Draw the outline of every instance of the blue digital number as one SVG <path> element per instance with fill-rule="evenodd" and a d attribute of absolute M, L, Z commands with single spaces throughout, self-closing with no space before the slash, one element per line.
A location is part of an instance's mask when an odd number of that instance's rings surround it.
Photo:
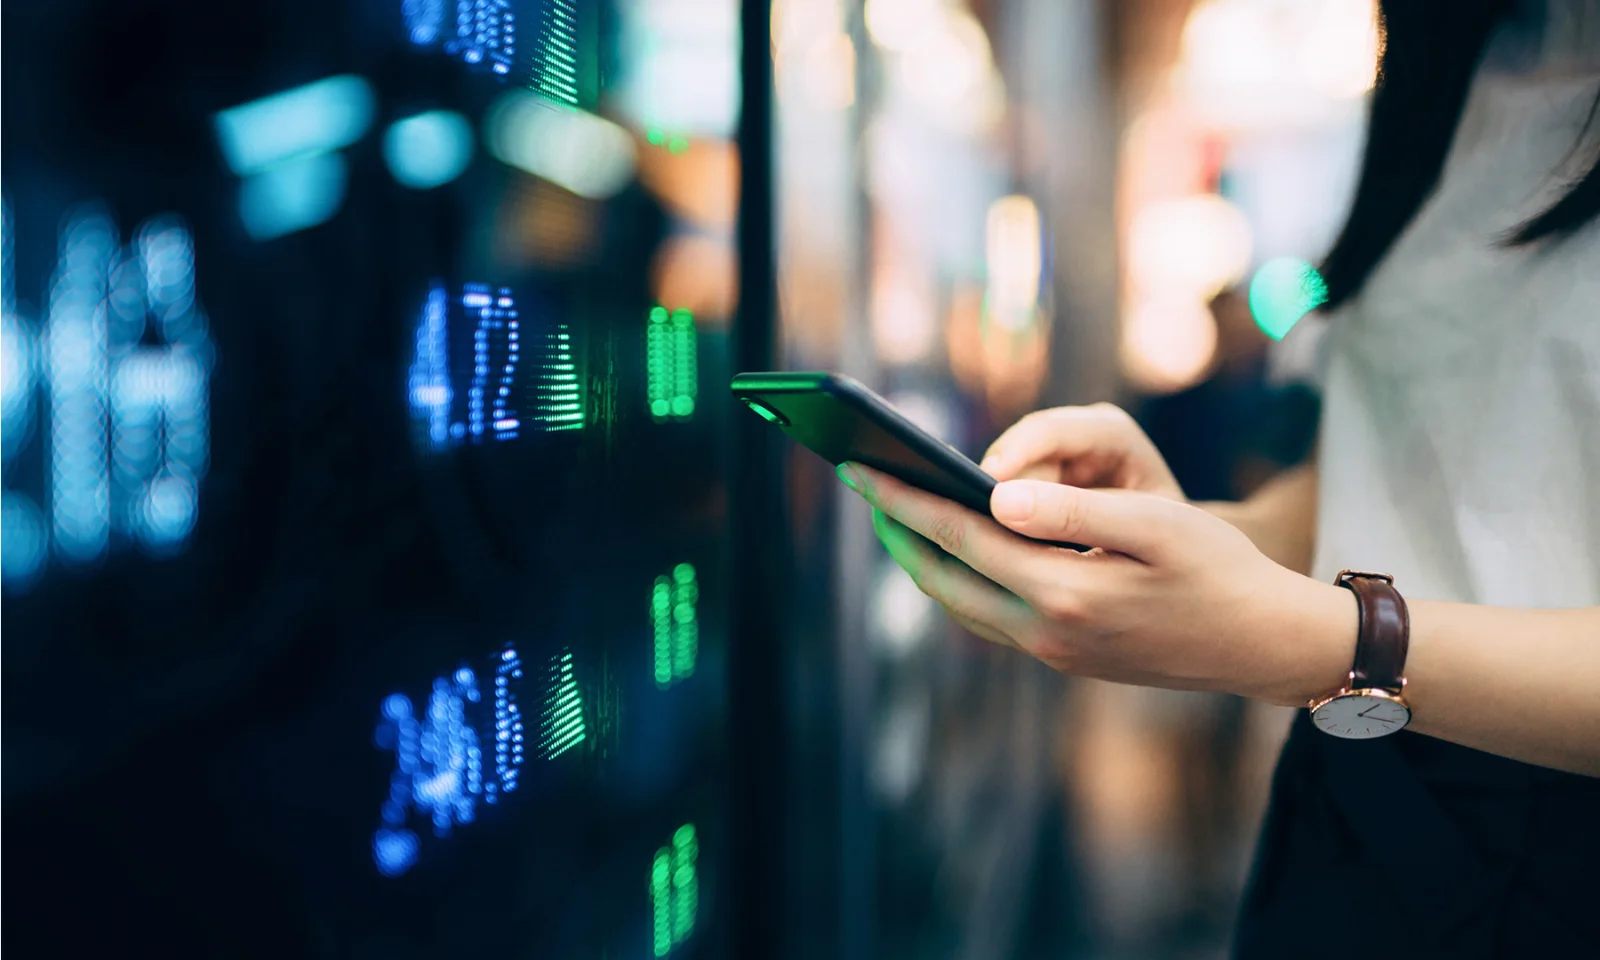
<path fill-rule="evenodd" d="M 524 760 L 525 734 L 520 708 L 511 681 L 521 679 L 523 674 L 521 661 L 515 649 L 509 648 L 502 652 L 496 669 L 494 713 L 496 734 L 495 755 L 495 780 L 489 783 L 487 801 L 494 804 L 497 794 L 513 792 L 516 788 L 519 769 Z"/>
<path fill-rule="evenodd" d="M 474 442 L 480 441 L 488 428 L 490 436 L 497 440 L 514 439 L 518 434 L 519 423 L 511 399 L 520 349 L 520 339 L 518 315 L 510 289 L 504 288 L 494 291 L 482 284 L 468 284 L 464 287 L 461 302 L 469 318 L 475 316 L 473 375 L 468 394 L 467 433 Z M 496 340 L 505 345 L 505 360 L 503 364 L 491 364 Z M 492 388 L 492 395 L 487 398 L 488 413 L 486 417 L 486 396 Z"/>
<path fill-rule="evenodd" d="M 381 875 L 401 876 L 416 863 L 422 844 L 412 819 L 428 822 L 435 837 L 448 838 L 455 828 L 475 821 L 478 802 L 493 804 L 516 789 L 524 755 L 524 729 L 516 691 L 523 676 L 520 654 L 509 645 L 494 657 L 494 698 L 486 710 L 476 673 L 467 665 L 434 680 L 427 702 L 419 713 L 412 699 L 399 691 L 383 699 L 373 742 L 395 755 L 388 792 L 380 807 L 380 825 L 371 839 L 374 862 Z M 485 748 L 479 729 L 492 723 L 494 747 L 492 773 L 485 775 Z"/>
<path fill-rule="evenodd" d="M 415 833 L 408 826 L 413 810 L 431 822 L 434 835 L 447 838 L 455 825 L 473 822 L 477 801 L 483 794 L 482 753 L 477 732 L 467 718 L 467 705 L 481 700 L 474 673 L 464 666 L 449 677 L 437 678 L 420 717 L 408 697 L 398 692 L 384 699 L 374 742 L 396 754 L 388 797 L 381 806 L 381 825 L 373 839 L 373 857 L 380 872 L 391 877 L 405 872 L 415 861 L 420 844 Z"/>

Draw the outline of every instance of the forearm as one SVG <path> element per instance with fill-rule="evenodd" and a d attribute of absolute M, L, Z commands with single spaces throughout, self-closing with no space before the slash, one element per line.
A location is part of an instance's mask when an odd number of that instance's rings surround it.
<path fill-rule="evenodd" d="M 1411 627 L 1405 695 L 1413 710 L 1412 730 L 1473 748 L 1535 764 L 1600 777 L 1600 608 L 1549 610 L 1508 608 L 1417 600 L 1410 602 Z M 1307 603 L 1301 630 L 1291 630 L 1299 655 L 1289 673 L 1295 686 L 1282 686 L 1269 699 L 1301 704 L 1338 688 L 1354 655 L 1355 600 L 1346 589 L 1321 584 L 1315 599 Z"/>
<path fill-rule="evenodd" d="M 1286 471 L 1269 481 L 1247 500 L 1240 502 L 1206 502 L 1198 505 L 1242 531 L 1262 553 L 1281 565 L 1301 573 L 1309 573 L 1314 543 L 1317 485 L 1315 464 L 1305 464 Z"/>

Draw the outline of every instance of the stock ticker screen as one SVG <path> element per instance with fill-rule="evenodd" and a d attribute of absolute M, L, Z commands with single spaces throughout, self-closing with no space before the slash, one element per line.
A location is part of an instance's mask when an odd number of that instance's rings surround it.
<path fill-rule="evenodd" d="M 685 225 L 638 173 L 654 153 L 681 155 L 696 138 L 731 137 L 733 109 L 703 69 L 738 62 L 732 3 L 715 3 L 674 25 L 643 0 L 14 0 L 3 12 L 3 204 L 4 944 L 22 956 L 82 956 L 134 947 L 177 957 L 660 957 L 703 953 L 715 918 L 721 836 L 724 408 L 701 400 L 728 378 L 723 319 L 658 297 L 651 264 Z"/>

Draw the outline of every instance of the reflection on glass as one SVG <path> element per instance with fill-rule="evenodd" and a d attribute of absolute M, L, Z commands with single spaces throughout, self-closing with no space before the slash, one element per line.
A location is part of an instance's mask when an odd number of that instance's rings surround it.
<path fill-rule="evenodd" d="M 407 399 L 418 446 L 434 453 L 454 445 L 518 439 L 525 427 L 545 433 L 581 429 L 585 422 L 583 383 L 568 325 L 527 326 L 511 288 L 468 282 L 453 302 L 442 282 L 434 281 L 415 326 L 413 358 L 408 372 Z M 462 324 L 471 327 L 471 364 L 464 377 L 451 367 L 451 305 L 458 307 Z"/>
<path fill-rule="evenodd" d="M 654 677 L 658 688 L 665 689 L 693 675 L 697 659 L 699 634 L 697 611 L 699 592 L 696 569 L 688 563 L 679 563 L 670 573 L 656 577 L 651 593 L 651 613 L 654 641 L 653 651 Z"/>
<path fill-rule="evenodd" d="M 656 957 L 666 957 L 692 933 L 698 912 L 698 840 L 694 824 L 686 824 L 675 831 L 669 845 L 658 849 L 653 860 L 650 878 L 652 909 L 653 952 Z"/>
<path fill-rule="evenodd" d="M 664 307 L 656 306 L 650 312 L 647 333 L 647 393 L 652 417 L 657 420 L 686 419 L 694 413 L 697 391 L 697 344 L 693 316 L 688 310 L 678 309 L 669 313 Z"/>
<path fill-rule="evenodd" d="M 212 122 L 228 168 L 241 177 L 240 215 L 247 232 L 255 240 L 268 240 L 325 222 L 339 210 L 348 176 L 343 158 L 334 152 L 357 141 L 368 130 L 374 111 L 374 94 L 368 82 L 358 76 L 336 76 L 217 112 Z"/>
<path fill-rule="evenodd" d="M 537 39 L 533 53 L 533 65 L 528 87 L 558 102 L 574 106 L 578 105 L 577 70 L 577 25 L 574 6 L 569 0 L 545 0 Z"/>
<path fill-rule="evenodd" d="M 552 657 L 547 691 L 541 720 L 539 749 L 542 759 L 554 759 L 584 742 L 587 735 L 582 698 L 574 675 L 572 653 L 567 650 Z"/>
<path fill-rule="evenodd" d="M 552 182 L 580 196 L 592 199 L 607 199 L 622 190 L 633 177 L 636 159 L 635 143 L 625 130 L 610 121 L 581 110 L 560 107 L 535 94 L 517 92 L 506 94 L 491 107 L 484 124 L 486 146 L 491 155 L 502 162 Z"/>
<path fill-rule="evenodd" d="M 395 755 L 388 794 L 380 806 L 380 824 L 372 839 L 373 860 L 381 875 L 400 876 L 416 863 L 421 843 L 411 824 L 412 815 L 431 823 L 434 836 L 447 839 L 455 827 L 474 822 L 479 801 L 494 805 L 500 797 L 515 791 L 524 755 L 524 735 L 517 693 L 523 674 L 519 652 L 509 645 L 492 657 L 495 679 L 493 704 L 485 704 L 475 671 L 465 665 L 435 680 L 420 715 L 411 698 L 400 692 L 388 695 L 380 705 L 380 719 L 374 735 L 374 745 Z M 493 773 L 486 775 L 482 728 L 493 729 Z"/>
<path fill-rule="evenodd" d="M 186 542 L 198 516 L 198 490 L 209 464 L 209 373 L 213 349 L 195 293 L 194 245 L 188 229 L 172 216 L 156 216 L 142 223 L 132 243 L 122 246 L 116 225 L 102 207 L 88 205 L 69 215 L 62 226 L 42 345 L 15 310 L 9 207 L 5 216 L 4 411 L 5 418 L 4 571 L 9 586 L 24 587 L 42 569 L 49 544 L 64 561 L 86 562 L 105 554 L 115 534 L 155 555 L 170 553 Z M 43 500 L 49 507 L 49 529 L 36 499 L 16 487 L 11 462 L 33 436 L 34 394 L 41 387 L 47 396 L 46 474 Z"/>
<path fill-rule="evenodd" d="M 451 182 L 465 170 L 472 156 L 474 133 L 467 119 L 455 111 L 433 110 L 402 119 L 390 126 L 384 135 L 383 154 L 387 166 L 398 182 L 413 189 L 428 189 Z"/>

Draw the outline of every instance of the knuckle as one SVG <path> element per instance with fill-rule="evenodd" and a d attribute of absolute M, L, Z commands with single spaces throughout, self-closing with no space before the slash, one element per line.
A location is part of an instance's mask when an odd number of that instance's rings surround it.
<path fill-rule="evenodd" d="M 1056 508 L 1057 527 L 1065 541 L 1078 541 L 1084 531 L 1087 521 L 1087 508 L 1084 497 L 1076 495 L 1064 495 L 1059 498 Z"/>
<path fill-rule="evenodd" d="M 1058 587 L 1041 596 L 1036 604 L 1037 612 L 1048 620 L 1058 623 L 1072 623 L 1084 620 L 1087 612 L 1082 601 L 1071 591 Z"/>
<path fill-rule="evenodd" d="M 946 552 L 952 554 L 959 554 L 965 546 L 966 538 L 965 526 L 958 515 L 947 512 L 942 512 L 931 519 L 929 526 L 929 539 Z"/>

